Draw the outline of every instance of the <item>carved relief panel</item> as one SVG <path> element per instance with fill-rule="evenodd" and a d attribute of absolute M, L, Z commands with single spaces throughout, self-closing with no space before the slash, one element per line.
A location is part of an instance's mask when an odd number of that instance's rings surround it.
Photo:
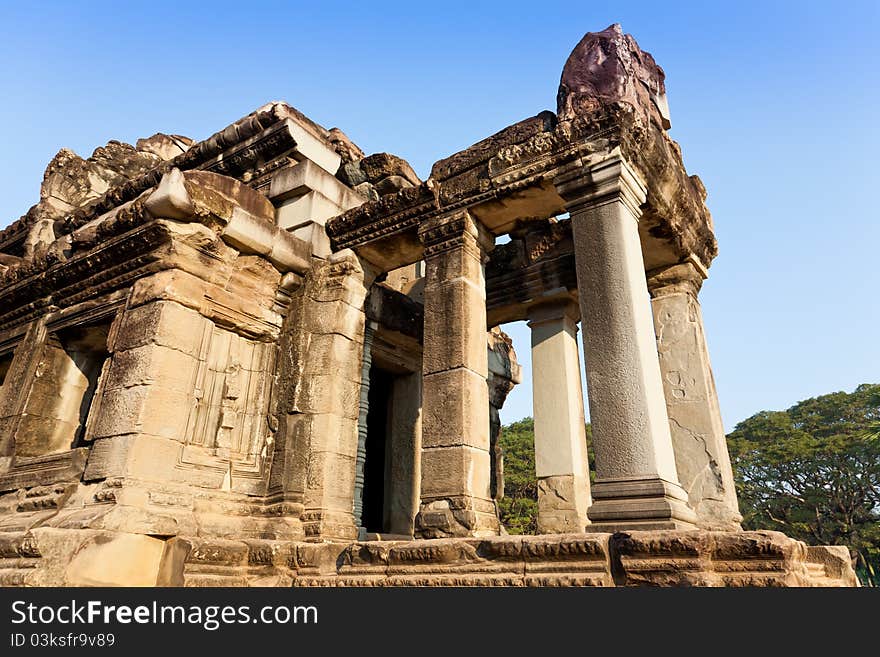
<path fill-rule="evenodd" d="M 210 322 L 205 322 L 193 382 L 193 399 L 186 425 L 186 442 L 181 454 L 179 467 L 207 468 L 224 472 L 223 488 L 245 492 L 256 492 L 265 483 L 263 475 L 271 453 L 272 435 L 269 424 L 270 398 L 273 380 L 275 349 L 274 343 L 254 341 L 218 327 Z"/>

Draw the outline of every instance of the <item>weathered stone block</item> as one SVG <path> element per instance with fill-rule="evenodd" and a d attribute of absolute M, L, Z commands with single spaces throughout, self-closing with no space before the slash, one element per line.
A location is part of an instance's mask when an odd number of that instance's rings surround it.
<path fill-rule="evenodd" d="M 357 418 L 347 418 L 331 413 L 303 413 L 291 417 L 289 421 L 291 431 L 290 435 L 297 445 L 301 445 L 311 451 L 322 453 L 335 453 L 351 457 L 357 456 Z"/>
<path fill-rule="evenodd" d="M 129 451 L 133 441 L 137 440 L 137 435 L 129 434 L 97 439 L 93 441 L 88 456 L 88 460 L 83 477 L 83 481 L 92 481 L 115 476 L 122 476 L 125 472 L 125 466 L 128 460 Z"/>
<path fill-rule="evenodd" d="M 452 370 L 424 375 L 423 412 L 424 430 L 422 440 L 422 448 L 443 447 L 466 445 L 485 450 L 489 450 L 488 389 L 485 378 L 466 368 L 462 367 Z"/>
<path fill-rule="evenodd" d="M 203 306 L 209 283 L 180 269 L 170 269 L 136 281 L 132 288 L 130 299 L 130 306 L 134 307 L 156 301 L 172 301 L 191 309 L 198 310 Z"/>
<path fill-rule="evenodd" d="M 29 457 L 61 453 L 69 450 L 73 446 L 72 439 L 79 427 L 79 422 L 50 417 L 23 415 L 20 420 L 15 438 L 16 455 L 23 457 Z"/>
<path fill-rule="evenodd" d="M 337 376 L 354 383 L 360 384 L 361 353 L 362 345 L 339 334 L 321 334 L 312 336 L 308 346 L 307 357 L 307 374 L 332 372 Z"/>
<path fill-rule="evenodd" d="M 174 302 L 162 301 L 129 309 L 125 311 L 116 340 L 116 350 L 130 349 L 153 343 L 179 350 L 191 356 L 198 356 L 203 334 L 208 321 L 198 313 Z"/>
<path fill-rule="evenodd" d="M 312 499 L 319 502 L 316 506 L 328 508 L 350 508 L 354 488 L 355 466 L 355 456 L 333 452 L 312 451 L 309 457 L 309 471 L 306 495 L 306 507 L 312 507 L 308 500 Z M 326 506 L 320 501 L 342 500 L 342 507 Z"/>
<path fill-rule="evenodd" d="M 312 304 L 307 307 L 303 319 L 303 329 L 316 334 L 327 334 L 336 333 L 352 340 L 362 340 L 365 320 L 363 309 L 350 305 L 343 301 L 326 303 Z"/>
<path fill-rule="evenodd" d="M 335 414 L 337 416 L 357 420 L 359 412 L 360 383 L 348 380 L 334 373 L 314 374 L 303 378 L 300 386 L 295 390 L 292 410 L 303 413 Z"/>
<path fill-rule="evenodd" d="M 425 374 L 440 372 L 458 367 L 467 367 L 483 377 L 488 375 L 486 332 L 485 298 L 483 292 L 466 281 L 434 288 L 426 285 L 425 302 L 425 327 L 433 327 L 424 333 L 423 370 Z"/>
<path fill-rule="evenodd" d="M 143 346 L 116 352 L 113 356 L 104 386 L 105 391 L 144 385 L 160 385 L 164 388 L 189 394 L 193 392 L 195 372 L 199 362 L 195 357 L 177 349 L 156 344 L 148 344 Z"/>
<path fill-rule="evenodd" d="M 538 507 L 537 530 L 540 534 L 560 533 L 575 533 L 582 532 L 587 522 L 586 511 L 587 513 L 589 481 L 584 477 L 575 477 L 571 475 L 559 475 L 538 478 Z"/>
<path fill-rule="evenodd" d="M 292 230 L 310 222 L 323 226 L 327 220 L 340 214 L 347 209 L 318 191 L 310 191 L 303 195 L 290 199 L 276 209 L 278 227 L 287 230 Z"/>
<path fill-rule="evenodd" d="M 377 153 L 364 158 L 359 163 L 360 168 L 368 181 L 375 183 L 390 176 L 399 176 L 405 179 L 412 185 L 419 185 L 421 181 L 408 163 L 400 157 L 387 153 Z"/>
<path fill-rule="evenodd" d="M 141 386 L 118 388 L 106 391 L 102 401 L 99 415 L 94 424 L 92 435 L 96 438 L 127 434 L 147 433 L 181 442 L 185 441 L 189 410 L 193 405 L 195 399 L 192 394 L 156 386 Z M 180 409 L 186 412 L 169 413 L 167 409 Z"/>
<path fill-rule="evenodd" d="M 173 470 L 180 459 L 181 451 L 181 446 L 179 442 L 165 438 L 159 438 L 142 434 L 133 439 L 130 444 L 128 450 L 125 469 L 125 475 L 153 481 L 174 480 L 182 477 L 173 475 Z M 195 480 L 197 472 L 191 472 L 190 480 Z M 221 473 L 219 478 L 223 479 Z"/>
<path fill-rule="evenodd" d="M 487 451 L 464 446 L 459 447 L 442 447 L 423 449 L 421 457 L 422 489 L 422 499 L 431 498 L 441 498 L 466 494 L 485 500 L 491 500 L 489 484 L 490 478 L 490 459 Z"/>
<path fill-rule="evenodd" d="M 481 256 L 478 250 L 474 247 L 470 248 L 456 247 L 432 256 L 427 257 L 425 261 L 425 277 L 428 285 L 436 285 L 446 282 L 464 280 L 470 281 L 478 287 L 484 286 L 484 277 Z"/>
<path fill-rule="evenodd" d="M 312 191 L 319 193 L 328 200 L 344 210 L 363 204 L 363 198 L 358 195 L 332 175 L 307 159 L 291 167 L 283 169 L 273 176 L 268 195 L 269 199 L 277 204 L 288 199 L 305 195 Z"/>
<path fill-rule="evenodd" d="M 326 258 L 330 256 L 332 252 L 332 246 L 323 224 L 315 222 L 309 222 L 291 230 L 293 236 L 310 245 L 310 251 L 313 256 L 320 258 Z"/>
<path fill-rule="evenodd" d="M 156 586 L 165 540 L 148 536 L 122 533 L 112 534 L 101 534 L 88 540 L 81 545 L 67 567 L 65 575 L 65 584 L 69 586 Z"/>

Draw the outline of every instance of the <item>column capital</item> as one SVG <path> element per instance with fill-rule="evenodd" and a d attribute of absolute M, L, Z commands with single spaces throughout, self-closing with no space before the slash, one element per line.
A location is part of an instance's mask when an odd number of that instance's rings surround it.
<path fill-rule="evenodd" d="M 476 249 L 484 256 L 494 248 L 494 236 L 485 229 L 485 227 L 466 210 L 459 210 L 454 212 L 432 217 L 421 224 L 418 231 L 419 237 L 425 247 L 424 257 L 429 257 L 456 247 L 462 247 Z"/>
<path fill-rule="evenodd" d="M 706 268 L 693 256 L 690 260 L 653 269 L 647 272 L 647 283 L 649 292 L 652 298 L 656 298 L 668 295 L 685 293 L 696 298 L 707 275 Z"/>
<path fill-rule="evenodd" d="M 635 217 L 639 218 L 642 213 L 641 206 L 645 203 L 647 196 L 647 188 L 641 178 L 623 157 L 617 152 L 605 159 L 592 165 L 579 161 L 560 170 L 554 178 L 554 183 L 559 194 L 565 200 L 567 210 L 573 212 L 614 202 L 623 202 Z"/>
<path fill-rule="evenodd" d="M 562 319 L 569 319 L 574 326 L 575 331 L 577 330 L 576 325 L 580 318 L 580 308 L 577 302 L 572 299 L 557 299 L 557 300 L 540 303 L 530 307 L 528 310 L 528 323 L 530 327 L 549 321 L 556 321 Z"/>

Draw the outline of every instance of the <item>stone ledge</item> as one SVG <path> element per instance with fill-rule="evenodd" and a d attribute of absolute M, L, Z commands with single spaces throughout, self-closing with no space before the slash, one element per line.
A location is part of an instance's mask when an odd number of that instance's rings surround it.
<path fill-rule="evenodd" d="M 859 586 L 845 547 L 811 546 L 772 531 L 733 532 L 664 530 L 631 532 L 394 541 L 336 542 L 306 542 L 251 539 L 242 541 L 178 536 L 166 541 L 161 563 L 156 563 L 156 538 L 140 537 L 149 548 L 146 561 L 134 552 L 131 563 L 119 564 L 104 584 L 125 585 L 118 577 L 127 572 L 138 572 L 138 584 L 147 581 L 186 586 L 245 586 L 344 587 L 377 586 L 573 586 L 848 587 Z M 66 585 L 100 580 L 93 571 L 88 578 L 78 577 L 78 565 L 69 557 L 100 534 L 123 545 L 137 538 L 137 534 L 54 529 L 0 534 L 0 582 L 4 585 Z"/>

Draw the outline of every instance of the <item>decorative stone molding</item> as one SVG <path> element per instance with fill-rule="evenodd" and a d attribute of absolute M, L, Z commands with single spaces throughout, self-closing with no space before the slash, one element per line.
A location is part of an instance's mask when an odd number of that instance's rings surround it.
<path fill-rule="evenodd" d="M 179 586 L 382 587 L 445 586 L 572 586 L 833 587 L 858 585 L 845 547 L 810 547 L 776 532 L 713 532 L 635 531 L 622 533 L 564 534 L 549 536 L 514 536 L 408 541 L 381 541 L 312 543 L 258 539 L 238 540 L 183 536 L 164 541 L 146 536 L 122 541 L 112 532 L 94 530 L 73 534 L 49 528 L 0 534 L 0 585 L 9 586 L 120 585 L 126 562 L 141 566 L 136 576 L 141 585 Z M 88 567 L 88 559 L 75 559 L 76 554 L 121 560 L 118 568 L 102 570 Z M 125 561 L 122 549 L 132 557 Z"/>
<path fill-rule="evenodd" d="M 647 188 L 638 175 L 618 151 L 596 163 L 576 162 L 559 171 L 553 181 L 561 196 L 566 199 L 566 207 L 570 213 L 574 213 L 598 207 L 609 203 L 620 202 L 624 204 L 632 215 L 637 218 L 642 215 L 642 207 L 647 197 Z"/>
<path fill-rule="evenodd" d="M 671 294 L 685 293 L 696 299 L 707 273 L 694 260 L 656 269 L 647 272 L 647 283 L 649 292 L 654 299 Z"/>
<path fill-rule="evenodd" d="M 421 225 L 419 231 L 419 237 L 425 246 L 424 254 L 426 259 L 436 256 L 456 248 L 463 248 L 465 252 L 483 261 L 494 245 L 494 238 L 466 211 L 460 211 L 450 215 L 443 215 L 435 217 Z"/>

